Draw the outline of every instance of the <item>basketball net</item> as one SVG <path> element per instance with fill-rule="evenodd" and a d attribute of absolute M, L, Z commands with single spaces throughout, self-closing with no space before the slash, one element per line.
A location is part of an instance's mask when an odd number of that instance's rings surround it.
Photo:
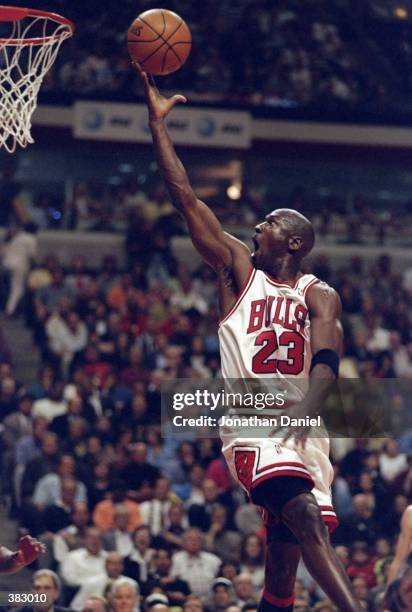
<path fill-rule="evenodd" d="M 35 10 L 0 6 L 0 26 L 1 30 L 0 47 L 0 147 L 13 154 L 18 143 L 23 148 L 34 141 L 31 135 L 32 116 L 37 104 L 38 93 L 44 77 L 53 64 L 62 42 L 73 34 L 74 26 L 66 19 L 54 14 Z"/>

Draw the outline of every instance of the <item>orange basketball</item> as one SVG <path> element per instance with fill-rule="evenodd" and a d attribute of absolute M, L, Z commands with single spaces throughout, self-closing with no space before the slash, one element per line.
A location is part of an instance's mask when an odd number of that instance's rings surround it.
<path fill-rule="evenodd" d="M 153 9 L 142 13 L 135 19 L 128 30 L 127 39 L 128 50 L 132 59 L 141 65 L 144 70 L 153 75 L 166 75 L 174 72 L 180 68 L 188 58 L 191 48 L 191 34 L 189 28 L 181 17 L 172 11 L 161 9 Z"/>

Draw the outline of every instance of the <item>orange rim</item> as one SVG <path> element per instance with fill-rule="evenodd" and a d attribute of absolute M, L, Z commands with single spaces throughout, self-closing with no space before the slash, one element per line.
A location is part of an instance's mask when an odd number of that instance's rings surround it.
<path fill-rule="evenodd" d="M 69 31 L 71 36 L 75 30 L 75 26 L 72 21 L 58 14 L 52 12 L 36 9 L 25 8 L 0 5 L 0 22 L 11 22 L 20 21 L 27 17 L 41 17 L 49 19 L 60 25 L 67 26 L 67 30 L 64 30 L 54 35 L 43 37 L 24 39 L 26 38 L 0 38 L 0 45 L 6 44 L 14 46 L 21 45 L 41 45 L 58 40 L 64 36 Z"/>

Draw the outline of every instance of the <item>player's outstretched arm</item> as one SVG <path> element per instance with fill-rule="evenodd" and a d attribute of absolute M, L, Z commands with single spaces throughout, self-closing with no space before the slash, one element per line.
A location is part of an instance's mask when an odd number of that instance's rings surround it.
<path fill-rule="evenodd" d="M 204 260 L 218 272 L 222 270 L 234 270 L 237 282 L 242 283 L 247 275 L 250 268 L 250 252 L 246 245 L 229 234 L 225 233 L 218 219 L 207 205 L 196 197 L 188 178 L 185 168 L 176 153 L 164 122 L 165 118 L 177 103 L 186 103 L 186 98 L 181 95 L 175 95 L 170 98 L 163 97 L 156 87 L 151 76 L 144 72 L 139 65 L 135 64 L 136 68 L 143 83 L 149 114 L 149 121 L 155 152 L 159 166 L 174 206 L 185 219 L 194 245 Z"/>
<path fill-rule="evenodd" d="M 6 574 L 10 574 L 18 572 L 24 567 L 31 564 L 36 559 L 46 550 L 45 546 L 37 540 L 27 535 L 20 539 L 17 551 L 11 551 L 5 547 L 0 547 L 0 573 Z"/>
<path fill-rule="evenodd" d="M 405 511 L 402 517 L 401 524 L 401 529 L 397 543 L 395 554 L 395 556 L 390 566 L 388 578 L 387 587 L 396 579 L 401 569 L 405 564 L 407 557 L 411 550 L 412 540 L 412 505 L 405 509 Z"/>

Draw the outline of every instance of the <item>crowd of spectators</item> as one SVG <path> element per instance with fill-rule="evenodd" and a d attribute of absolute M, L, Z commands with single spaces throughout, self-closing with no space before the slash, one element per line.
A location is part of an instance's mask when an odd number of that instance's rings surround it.
<path fill-rule="evenodd" d="M 128 268 L 120 271 L 114 256 L 105 255 L 99 270 L 90 270 L 80 254 L 66 271 L 52 254 L 29 271 L 26 291 L 20 307 L 42 357 L 37 379 L 22 384 L 17 380 L 6 349 L 0 365 L 0 408 L 3 494 L 10 500 L 10 511 L 23 529 L 47 542 L 49 552 L 38 561 L 39 567 L 56 571 L 62 583 L 60 602 L 82 611 L 91 595 L 112 598 L 111 587 L 123 580 L 136 607 L 139 598 L 149 610 L 153 595 L 162 596 L 166 610 L 255 610 L 264 575 L 264 539 L 260 515 L 228 477 L 217 439 L 196 439 L 195 431 L 183 439 L 160 437 L 160 390 L 163 380 L 178 378 L 206 379 L 219 377 L 218 314 L 214 273 L 205 265 L 192 274 L 184 263 L 176 261 L 170 247 L 170 217 L 137 220 L 127 236 Z M 390 394 L 391 434 L 387 439 L 332 440 L 336 478 L 333 486 L 334 500 L 341 524 L 332 539 L 360 598 L 371 612 L 382 593 L 402 513 L 412 498 L 412 422 L 410 416 L 410 394 L 397 388 Z M 345 355 L 341 365 L 342 376 L 389 383 L 397 377 L 412 378 L 411 302 L 412 298 L 411 270 L 395 271 L 388 256 L 381 257 L 371 266 L 356 258 L 336 270 L 323 255 L 308 263 L 307 268 L 338 289 L 344 307 Z M 296 587 L 296 611 L 334 610 L 302 565 Z"/>
<path fill-rule="evenodd" d="M 270 0 L 207 0 L 201 4 L 184 0 L 169 0 L 161 6 L 175 11 L 187 21 L 193 36 L 192 54 L 185 67 L 172 76 L 161 79 L 164 87 L 179 88 L 202 101 L 227 101 L 240 104 L 293 107 L 298 106 L 325 106 L 332 109 L 360 107 L 378 109 L 385 105 L 386 95 L 384 81 L 364 60 L 364 49 L 357 39 L 360 35 L 353 26 L 351 7 L 339 2 L 284 0 L 274 3 Z M 140 2 L 138 12 L 134 1 L 126 0 L 112 9 L 102 12 L 98 2 L 89 1 L 86 8 L 80 0 L 73 1 L 69 6 L 61 0 L 56 0 L 53 7 L 76 22 L 76 34 L 70 42 L 63 45 L 56 63 L 46 76 L 41 94 L 52 93 L 66 97 L 95 96 L 130 100 L 141 94 L 139 82 L 134 78 L 126 48 L 125 37 L 127 29 L 137 13 L 158 6 L 151 0 Z"/>

